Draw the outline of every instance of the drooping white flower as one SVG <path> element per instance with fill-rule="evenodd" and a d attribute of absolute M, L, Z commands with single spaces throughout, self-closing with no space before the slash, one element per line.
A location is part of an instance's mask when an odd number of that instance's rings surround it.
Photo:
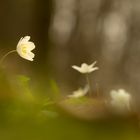
<path fill-rule="evenodd" d="M 130 110 L 131 95 L 128 93 L 123 89 L 119 89 L 118 91 L 114 90 L 113 89 L 110 93 L 111 99 L 111 105 L 120 111 L 129 110 Z"/>
<path fill-rule="evenodd" d="M 26 37 L 22 37 L 19 41 L 17 45 L 16 52 L 17 50 L 17 52 L 21 57 L 30 61 L 33 61 L 33 59 L 35 55 L 35 54 L 31 52 L 35 47 L 34 43 L 30 41 L 28 40 L 30 40 L 30 36 L 24 36 Z"/>
<path fill-rule="evenodd" d="M 85 73 L 90 73 L 94 71 L 100 69 L 98 67 L 94 67 L 96 63 L 96 61 L 94 62 L 90 65 L 89 65 L 85 63 L 81 64 L 81 67 L 79 67 L 75 65 L 72 66 L 72 68 L 78 71 L 79 71 L 79 72 L 84 74 Z"/>
<path fill-rule="evenodd" d="M 75 98 L 83 97 L 84 96 L 88 93 L 89 89 L 89 86 L 88 85 L 83 88 L 79 88 L 78 90 L 74 91 L 72 95 L 68 95 L 68 97 Z"/>

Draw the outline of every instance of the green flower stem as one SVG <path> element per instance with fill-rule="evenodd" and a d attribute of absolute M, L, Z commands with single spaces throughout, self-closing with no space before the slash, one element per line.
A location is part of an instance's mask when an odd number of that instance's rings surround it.
<path fill-rule="evenodd" d="M 87 72 L 86 77 L 87 83 L 89 87 L 89 95 L 91 98 L 92 94 L 92 90 L 89 78 L 89 74 Z"/>
<path fill-rule="evenodd" d="M 2 63 L 7 56 L 12 53 L 17 52 L 16 50 L 11 50 L 13 51 L 10 51 L 3 56 L 0 60 L 0 64 L 2 64 Z"/>

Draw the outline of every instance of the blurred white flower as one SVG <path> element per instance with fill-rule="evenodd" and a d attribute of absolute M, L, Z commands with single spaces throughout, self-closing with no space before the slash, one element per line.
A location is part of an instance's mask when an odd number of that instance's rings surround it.
<path fill-rule="evenodd" d="M 88 92 L 89 90 L 89 86 L 88 85 L 86 86 L 82 89 L 82 88 L 77 89 L 79 90 L 74 91 L 72 95 L 68 95 L 68 97 L 77 98 L 85 96 Z"/>
<path fill-rule="evenodd" d="M 120 111 L 129 110 L 130 110 L 131 95 L 128 93 L 123 89 L 119 89 L 118 91 L 114 90 L 113 89 L 110 93 L 111 99 L 111 105 Z"/>
<path fill-rule="evenodd" d="M 80 67 L 73 65 L 72 68 L 78 71 L 79 71 L 79 72 L 84 74 L 85 73 L 90 73 L 94 71 L 100 69 L 98 67 L 94 67 L 96 63 L 96 61 L 94 62 L 90 65 L 88 65 L 85 63 L 81 64 L 81 67 Z"/>
<path fill-rule="evenodd" d="M 29 61 L 33 61 L 34 55 L 35 57 L 34 53 L 31 52 L 35 47 L 34 43 L 30 41 L 28 40 L 30 40 L 30 36 L 24 36 L 26 37 L 22 37 L 19 41 L 17 45 L 17 49 L 16 49 L 18 54 L 23 58 L 29 60 Z"/>

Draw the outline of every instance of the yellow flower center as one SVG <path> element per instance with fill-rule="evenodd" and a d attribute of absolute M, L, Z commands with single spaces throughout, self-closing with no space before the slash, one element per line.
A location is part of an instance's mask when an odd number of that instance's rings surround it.
<path fill-rule="evenodd" d="M 27 52 L 27 46 L 26 45 L 22 45 L 21 50 L 22 55 L 25 55 Z"/>

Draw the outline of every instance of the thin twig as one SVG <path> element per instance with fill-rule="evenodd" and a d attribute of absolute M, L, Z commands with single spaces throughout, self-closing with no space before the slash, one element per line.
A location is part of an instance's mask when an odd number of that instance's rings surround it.
<path fill-rule="evenodd" d="M 14 52 L 16 52 L 16 50 L 11 50 L 13 51 L 10 51 L 3 56 L 0 60 L 0 64 L 2 64 L 2 63 L 6 57 L 10 54 Z"/>

